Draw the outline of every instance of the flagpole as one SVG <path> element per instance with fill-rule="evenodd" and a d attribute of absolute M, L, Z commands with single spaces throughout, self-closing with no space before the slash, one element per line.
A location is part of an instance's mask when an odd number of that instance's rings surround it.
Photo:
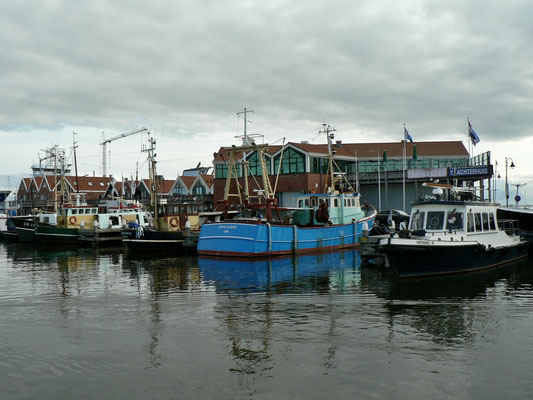
<path fill-rule="evenodd" d="M 405 125 L 404 123 L 404 130 L 403 149 L 403 208 L 404 212 L 406 208 L 405 202 L 406 204 L 405 195 L 405 179 L 406 159 L 406 141 L 405 134 L 406 130 Z"/>
<path fill-rule="evenodd" d="M 378 149 L 377 153 L 378 157 L 377 155 L 378 174 L 378 205 L 380 211 L 382 209 L 381 198 L 381 193 L 380 174 L 380 153 Z"/>

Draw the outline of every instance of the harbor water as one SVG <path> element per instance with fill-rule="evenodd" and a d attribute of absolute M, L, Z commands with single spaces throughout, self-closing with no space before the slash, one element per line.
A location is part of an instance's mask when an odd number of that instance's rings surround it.
<path fill-rule="evenodd" d="M 98 249 L 46 249 L 40 246 L 0 243 L 0 399 L 325 399 L 478 399 L 531 398 L 533 391 L 533 261 L 529 259 L 487 271 L 452 277 L 400 281 L 389 268 L 362 266 L 357 250 L 259 261 L 209 259 L 192 256 L 134 256 L 120 248 Z"/>

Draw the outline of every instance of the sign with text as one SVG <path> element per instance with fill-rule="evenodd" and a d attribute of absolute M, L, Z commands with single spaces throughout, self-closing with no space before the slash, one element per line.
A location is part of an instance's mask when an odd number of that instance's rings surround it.
<path fill-rule="evenodd" d="M 436 168 L 418 169 L 407 170 L 407 178 L 410 179 L 436 178 L 447 177 L 448 169 L 449 168 L 444 167 L 440 168 Z"/>
<path fill-rule="evenodd" d="M 489 166 L 478 166 L 476 167 L 467 167 L 453 168 L 449 168 L 449 177 L 456 177 L 483 176 L 490 175 L 490 170 Z"/>

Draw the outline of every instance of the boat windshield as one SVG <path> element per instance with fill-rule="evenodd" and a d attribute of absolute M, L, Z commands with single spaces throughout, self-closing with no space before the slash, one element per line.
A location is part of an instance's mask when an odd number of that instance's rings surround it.
<path fill-rule="evenodd" d="M 442 230 L 444 225 L 444 211 L 430 211 L 429 213 L 428 211 L 428 216 L 426 225 L 426 229 L 429 230 Z"/>
<path fill-rule="evenodd" d="M 417 231 L 415 230 L 420 230 L 424 228 L 424 215 L 425 213 L 418 210 L 412 216 L 411 225 L 411 229 Z"/>
<path fill-rule="evenodd" d="M 464 215 L 462 212 L 458 212 L 454 210 L 452 211 L 448 211 L 447 216 L 447 224 L 446 226 L 448 230 L 462 230 L 463 228 Z"/>

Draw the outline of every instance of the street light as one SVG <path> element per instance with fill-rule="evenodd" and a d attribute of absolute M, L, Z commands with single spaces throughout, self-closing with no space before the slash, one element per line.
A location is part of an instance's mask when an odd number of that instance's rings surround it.
<path fill-rule="evenodd" d="M 512 162 L 511 163 L 509 166 L 511 168 L 515 168 L 515 165 L 513 159 L 509 157 L 505 157 L 505 180 L 506 178 L 505 185 L 506 203 L 506 207 L 509 207 L 509 194 L 508 177 L 508 161 Z"/>

